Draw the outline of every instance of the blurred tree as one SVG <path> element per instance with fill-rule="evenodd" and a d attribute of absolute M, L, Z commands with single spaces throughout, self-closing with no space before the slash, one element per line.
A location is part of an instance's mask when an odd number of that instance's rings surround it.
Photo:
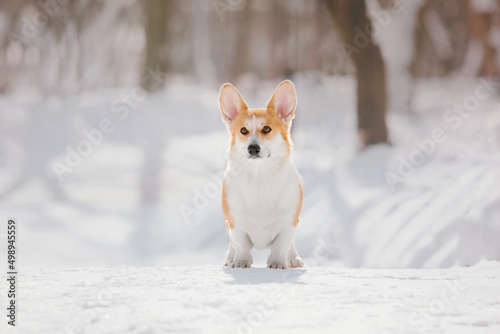
<path fill-rule="evenodd" d="M 417 17 L 417 23 L 414 32 L 414 51 L 412 61 L 410 67 L 410 71 L 413 77 L 446 76 L 459 69 L 463 66 L 468 50 L 470 37 L 466 27 L 466 14 L 463 7 L 464 2 L 460 2 L 456 0 L 426 0 L 420 8 Z"/>
<path fill-rule="evenodd" d="M 143 2 L 145 7 L 146 23 L 145 21 L 146 41 L 145 60 L 141 82 L 143 88 L 150 92 L 162 87 L 164 80 L 164 74 L 168 68 L 168 60 L 166 51 L 167 35 L 167 11 L 172 5 L 171 1 L 165 0 L 148 0 Z M 159 199 L 159 190 L 162 161 L 161 160 L 161 155 L 166 145 L 165 132 L 155 127 L 147 126 L 143 126 L 150 132 L 143 144 L 144 161 L 141 176 L 140 186 L 141 198 L 141 203 L 145 205 L 156 203 Z M 150 111 L 150 117 L 159 117 L 165 112 L 152 108 Z M 148 249 L 148 247 L 141 243 L 140 248 Z M 145 242 L 141 237 L 138 242 Z M 161 122 L 156 122 L 156 124 L 161 124 Z"/>
<path fill-rule="evenodd" d="M 9 14 L 3 16 L 3 24 L 5 28 L 3 30 L 8 33 L 0 35 L 0 71 L 2 74 L 0 77 L 0 92 L 2 92 L 8 88 L 10 84 L 10 77 L 13 71 L 12 66 L 8 63 L 7 52 L 9 45 L 12 41 L 8 32 L 12 32 L 21 15 L 23 7 L 22 3 L 16 2 L 10 2 L 4 1 L 0 3 L 0 12 Z"/>
<path fill-rule="evenodd" d="M 239 36 L 236 42 L 236 52 L 234 66 L 234 77 L 237 77 L 248 72 L 250 63 L 249 59 L 250 51 L 250 40 L 251 24 L 253 17 L 253 11 L 251 7 L 251 3 L 244 3 L 244 7 L 242 11 L 237 12 L 238 18 L 238 23 L 236 27 Z"/>
<path fill-rule="evenodd" d="M 414 35 L 414 52 L 411 67 L 411 73 L 414 78 L 431 76 L 438 77 L 443 77 L 457 71 L 473 75 L 500 76 L 500 65 L 498 61 L 498 40 L 494 35 L 499 25 L 499 13 L 500 7 L 495 0 L 477 1 L 442 0 L 425 0 L 418 14 L 417 23 Z"/>
<path fill-rule="evenodd" d="M 468 14 L 468 22 L 474 39 L 478 42 L 482 51 L 482 62 L 478 74 L 484 76 L 500 76 L 500 67 L 498 63 L 498 55 L 491 35 L 495 28 L 494 24 L 495 20 L 496 9 L 500 8 L 495 1 L 488 1 L 483 4 L 483 3 L 475 1 L 470 1 L 465 4 L 467 6 L 466 10 Z"/>
<path fill-rule="evenodd" d="M 168 63 L 165 44 L 166 44 L 167 34 L 167 9 L 168 11 L 170 1 L 166 0 L 148 0 L 143 2 L 145 7 L 146 31 L 146 57 L 142 74 L 142 85 L 145 90 L 152 91 L 163 85 L 164 76 L 161 76 L 161 78 L 155 77 L 155 80 L 151 80 L 152 73 L 165 73 L 167 69 Z"/>
<path fill-rule="evenodd" d="M 373 30 L 371 22 L 367 16 L 365 0 L 325 0 L 330 14 L 334 23 L 337 27 L 342 41 L 342 47 L 353 61 L 356 70 L 358 127 L 364 146 L 380 143 L 387 142 L 388 133 L 385 118 L 387 103 L 385 69 L 384 62 L 378 45 L 374 43 L 372 34 Z"/>

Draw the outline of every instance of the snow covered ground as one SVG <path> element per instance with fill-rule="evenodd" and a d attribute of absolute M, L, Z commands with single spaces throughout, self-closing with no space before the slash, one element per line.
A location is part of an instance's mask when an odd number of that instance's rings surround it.
<path fill-rule="evenodd" d="M 51 271 L 43 269 L 25 271 L 20 282 L 19 326 L 14 333 L 123 333 L 298 333 L 442 333 L 467 334 L 500 332 L 500 263 L 484 261 L 473 267 L 455 267 L 448 269 L 353 269 L 326 267 L 286 270 L 274 270 L 260 267 L 248 269 L 225 269 L 219 266 L 127 267 L 100 267 Z M 11 333 L 5 326 L 1 323 L 2 333 Z"/>
<path fill-rule="evenodd" d="M 254 253 L 256 267 L 249 270 L 224 270 L 221 266 L 228 242 L 220 204 L 220 177 L 228 138 L 217 105 L 217 87 L 207 88 L 185 78 L 173 78 L 165 89 L 145 97 L 133 87 L 87 92 L 63 99 L 26 89 L 0 95 L 0 218 L 16 217 L 19 229 L 20 307 L 20 333 L 208 333 L 304 332 L 313 328 L 317 332 L 366 333 L 499 333 L 500 288 L 500 235 L 500 101 L 497 83 L 459 77 L 417 81 L 410 110 L 389 110 L 388 121 L 392 145 L 380 145 L 359 151 L 356 129 L 354 84 L 350 78 L 299 74 L 294 79 L 298 94 L 298 107 L 294 123 L 295 163 L 304 180 L 304 203 L 296 238 L 296 247 L 309 269 L 282 271 L 263 269 L 267 252 Z M 247 78 L 235 84 L 252 107 L 264 106 L 277 82 L 256 83 Z M 0 230 L 0 259 L 5 259 L 5 232 Z"/>

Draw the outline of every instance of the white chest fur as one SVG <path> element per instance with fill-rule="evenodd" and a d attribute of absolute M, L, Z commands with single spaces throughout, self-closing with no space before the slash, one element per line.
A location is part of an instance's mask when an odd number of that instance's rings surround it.
<path fill-rule="evenodd" d="M 272 164 L 256 162 L 247 163 L 243 165 L 230 164 L 226 170 L 225 183 L 228 205 L 235 222 L 234 229 L 239 232 L 243 232 L 248 235 L 253 245 L 257 249 L 267 248 L 283 228 L 292 228 L 300 197 L 300 185 L 301 179 L 291 161 L 288 159 L 278 164 Z M 229 230 L 230 234 L 235 231 Z"/>

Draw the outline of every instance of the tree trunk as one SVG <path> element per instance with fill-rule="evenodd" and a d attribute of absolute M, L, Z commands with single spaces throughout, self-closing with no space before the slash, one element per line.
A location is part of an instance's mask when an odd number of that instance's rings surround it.
<path fill-rule="evenodd" d="M 164 79 L 164 74 L 167 70 L 166 37 L 167 31 L 166 27 L 167 23 L 167 12 L 169 1 L 165 0 L 149 0 L 144 1 L 146 21 L 146 57 L 141 79 L 142 87 L 148 91 L 152 91 L 162 86 Z"/>
<path fill-rule="evenodd" d="M 342 47 L 353 61 L 356 70 L 357 88 L 357 99 L 358 127 L 362 141 L 365 146 L 374 144 L 387 142 L 388 133 L 385 118 L 387 104 L 385 71 L 384 62 L 379 47 L 374 43 L 372 33 L 372 26 L 366 12 L 365 0 L 325 0 L 329 11 L 334 23 L 337 27 L 343 43 Z"/>

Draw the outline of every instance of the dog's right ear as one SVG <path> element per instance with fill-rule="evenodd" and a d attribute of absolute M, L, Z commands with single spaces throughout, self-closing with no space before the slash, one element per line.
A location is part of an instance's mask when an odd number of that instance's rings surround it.
<path fill-rule="evenodd" d="M 219 95 L 219 104 L 222 115 L 223 120 L 229 128 L 230 126 L 241 111 L 248 108 L 237 89 L 233 85 L 226 83 L 221 87 Z"/>

